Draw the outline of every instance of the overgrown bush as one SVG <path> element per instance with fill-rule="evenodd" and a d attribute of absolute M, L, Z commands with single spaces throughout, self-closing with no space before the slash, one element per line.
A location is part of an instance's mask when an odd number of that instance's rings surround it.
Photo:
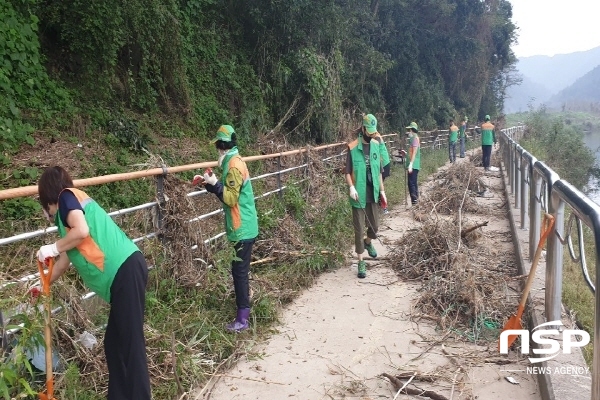
<path fill-rule="evenodd" d="M 19 2 L 0 0 L 0 13 L 2 20 L 0 27 L 0 89 L 0 157 L 0 164 L 8 164 L 8 155 L 24 144 L 33 144 L 34 140 L 31 134 L 38 123 L 46 123 L 56 118 L 57 110 L 68 111 L 71 104 L 69 94 L 49 78 L 44 66 L 38 36 L 38 17 L 31 12 L 30 7 L 36 4 L 37 0 L 23 0 Z M 19 5 L 18 10 L 13 4 Z"/>
<path fill-rule="evenodd" d="M 537 110 L 531 110 L 526 121 L 527 127 L 526 133 L 521 141 L 521 145 L 539 159 L 543 161 L 563 178 L 580 190 L 588 183 L 589 179 L 596 170 L 594 153 L 586 146 L 583 140 L 583 133 L 564 123 L 560 115 L 548 113 L 544 106 Z"/>

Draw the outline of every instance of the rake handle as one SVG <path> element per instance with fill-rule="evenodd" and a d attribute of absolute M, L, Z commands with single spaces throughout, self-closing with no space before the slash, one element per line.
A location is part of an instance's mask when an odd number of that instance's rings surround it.
<path fill-rule="evenodd" d="M 532 285 L 535 274 L 536 269 L 540 259 L 544 244 L 554 225 L 555 221 L 553 216 L 546 213 L 542 224 L 543 230 L 541 233 L 540 237 L 528 276 L 524 290 L 521 299 L 519 306 L 519 310 L 521 310 L 521 314 L 525 306 L 530 289 Z"/>
<path fill-rule="evenodd" d="M 38 260 L 38 268 L 40 275 L 40 280 L 42 284 L 42 291 L 45 296 L 45 327 L 44 336 L 46 349 L 45 353 L 46 373 L 46 394 L 39 394 L 40 399 L 55 400 L 53 394 L 53 382 L 52 359 L 51 319 L 51 310 L 50 283 L 54 265 L 54 258 L 49 258 L 45 260 L 48 267 L 48 272 L 44 273 L 43 263 Z"/>

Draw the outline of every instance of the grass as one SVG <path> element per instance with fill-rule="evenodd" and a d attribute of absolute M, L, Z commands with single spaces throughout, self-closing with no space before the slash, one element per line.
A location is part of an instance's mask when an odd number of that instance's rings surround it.
<path fill-rule="evenodd" d="M 591 366 L 593 355 L 594 322 L 595 318 L 595 299 L 593 294 L 584 279 L 581 263 L 573 261 L 569 253 L 568 247 L 565 246 L 563 260 L 563 278 L 562 299 L 564 304 L 574 315 L 580 329 L 586 330 L 590 335 L 590 343 L 583 348 L 583 355 L 588 365 Z M 591 280 L 595 285 L 596 269 L 596 260 L 594 240 L 592 230 L 583 225 L 583 237 L 585 249 L 585 258 L 588 272 Z M 572 239 L 576 257 L 580 255 L 579 240 L 579 233 L 575 228 Z M 567 222 L 570 219 L 564 218 Z"/>

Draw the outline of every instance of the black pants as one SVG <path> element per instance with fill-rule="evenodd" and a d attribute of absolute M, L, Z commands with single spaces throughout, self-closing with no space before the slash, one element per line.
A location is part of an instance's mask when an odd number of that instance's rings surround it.
<path fill-rule="evenodd" d="M 252 249 L 255 239 L 251 239 L 247 240 L 241 240 L 235 244 L 236 256 L 237 260 L 234 260 L 231 265 L 231 271 L 233 279 L 235 292 L 237 309 L 243 309 L 250 308 L 249 287 L 249 270 L 250 266 Z"/>
<path fill-rule="evenodd" d="M 492 149 L 492 145 L 482 145 L 482 166 L 486 169 L 490 167 L 490 162 Z"/>
<path fill-rule="evenodd" d="M 104 342 L 106 359 L 109 373 L 108 394 L 107 400 L 151 400 L 151 395 L 144 334 L 143 329 L 145 305 L 145 292 L 148 275 L 148 270 L 146 262 L 142 254 L 138 250 L 126 259 L 119 269 L 111 286 L 111 307 Z"/>
<path fill-rule="evenodd" d="M 411 202 L 413 205 L 417 204 L 418 196 L 419 198 L 418 189 L 418 174 L 419 170 L 415 169 L 413 169 L 412 173 L 408 173 L 408 185 Z"/>

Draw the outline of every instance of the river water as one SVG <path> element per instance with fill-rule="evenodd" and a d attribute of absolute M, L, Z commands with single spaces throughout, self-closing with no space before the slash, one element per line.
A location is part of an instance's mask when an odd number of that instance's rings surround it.
<path fill-rule="evenodd" d="M 584 134 L 583 140 L 587 147 L 591 149 L 594 153 L 596 158 L 596 163 L 600 166 L 600 131 L 594 131 Z M 593 200 L 600 205 L 600 182 L 595 178 L 591 178 L 587 186 L 586 194 Z"/>

